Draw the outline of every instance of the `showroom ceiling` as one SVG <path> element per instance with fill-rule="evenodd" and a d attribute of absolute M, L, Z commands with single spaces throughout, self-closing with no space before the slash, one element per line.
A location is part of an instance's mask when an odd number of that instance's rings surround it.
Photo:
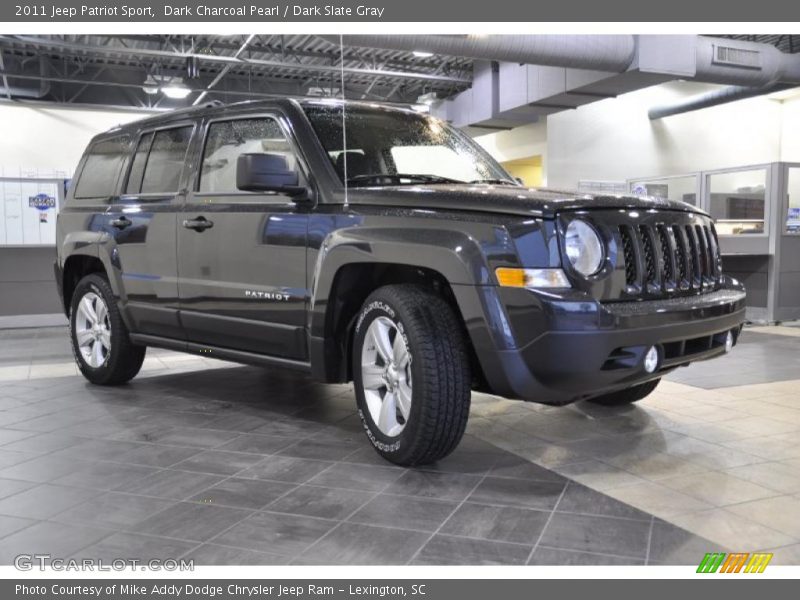
<path fill-rule="evenodd" d="M 419 56 L 412 52 L 344 47 L 344 62 L 339 45 L 314 35 L 244 35 L 238 36 L 140 35 L 81 36 L 77 35 L 2 36 L 0 42 L 0 97 L 63 103 L 94 104 L 144 108 L 169 108 L 197 102 L 199 96 L 228 102 L 277 96 L 337 96 L 344 76 L 347 97 L 380 101 L 415 102 L 419 96 L 433 92 L 444 98 L 469 87 L 472 79 L 472 61 L 458 57 Z M 185 99 L 171 98 L 159 91 L 165 87 L 175 95 L 181 95 L 180 87 L 193 91 Z"/>
<path fill-rule="evenodd" d="M 419 96 L 434 93 L 440 98 L 449 98 L 470 87 L 473 79 L 473 60 L 462 57 L 435 55 L 426 56 L 410 51 L 345 46 L 342 52 L 335 38 L 312 35 L 265 35 L 228 36 L 192 35 L 4 35 L 0 36 L 0 100 L 23 99 L 65 104 L 87 104 L 155 109 L 180 107 L 209 98 L 229 102 L 278 96 L 339 96 L 343 75 L 348 98 L 407 103 L 418 101 Z M 732 35 L 723 37 L 772 44 L 785 53 L 800 53 L 800 35 Z"/>

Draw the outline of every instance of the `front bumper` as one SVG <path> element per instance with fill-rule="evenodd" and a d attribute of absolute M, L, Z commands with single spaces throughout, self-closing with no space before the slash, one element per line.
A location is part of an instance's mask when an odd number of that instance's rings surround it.
<path fill-rule="evenodd" d="M 725 339 L 729 331 L 737 341 L 745 318 L 745 290 L 736 282 L 726 278 L 721 289 L 704 295 L 639 302 L 599 302 L 581 297 L 564 297 L 521 290 L 483 289 L 480 303 L 485 305 L 492 294 L 497 294 L 498 300 L 482 324 L 478 319 L 467 319 L 470 334 L 489 391 L 498 395 L 549 404 L 564 404 L 639 384 L 660 377 L 676 367 L 725 354 Z M 644 354 L 654 345 L 659 351 L 659 367 L 652 373 L 645 372 L 643 362 Z M 529 294 L 525 307 L 517 292 Z"/>

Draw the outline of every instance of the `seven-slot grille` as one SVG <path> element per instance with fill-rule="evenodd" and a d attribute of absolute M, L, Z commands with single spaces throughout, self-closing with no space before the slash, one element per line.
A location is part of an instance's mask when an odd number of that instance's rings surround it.
<path fill-rule="evenodd" d="M 717 284 L 721 275 L 717 238 L 713 225 L 656 223 L 637 225 L 626 224 L 618 225 L 625 268 L 626 290 L 628 295 L 660 296 L 709 290 Z"/>

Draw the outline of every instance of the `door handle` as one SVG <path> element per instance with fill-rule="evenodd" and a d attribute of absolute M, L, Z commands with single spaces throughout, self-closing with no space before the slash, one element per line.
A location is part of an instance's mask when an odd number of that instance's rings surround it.
<path fill-rule="evenodd" d="M 122 230 L 132 225 L 133 222 L 123 215 L 122 217 L 115 219 L 111 220 L 110 223 L 111 226 L 120 230 Z"/>
<path fill-rule="evenodd" d="M 200 232 L 210 228 L 214 225 L 213 221 L 207 220 L 204 216 L 200 216 L 196 218 L 191 220 L 183 220 L 183 227 L 194 230 Z"/>

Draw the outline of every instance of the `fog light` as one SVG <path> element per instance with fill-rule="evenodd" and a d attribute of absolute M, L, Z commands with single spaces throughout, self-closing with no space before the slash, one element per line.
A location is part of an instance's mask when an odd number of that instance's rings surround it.
<path fill-rule="evenodd" d="M 733 334 L 730 330 L 726 335 L 725 342 L 725 352 L 727 353 L 731 351 L 733 347 L 734 343 L 734 338 Z"/>
<path fill-rule="evenodd" d="M 659 358 L 658 349 L 653 345 L 647 352 L 644 359 L 644 368 L 647 373 L 651 373 L 655 372 L 658 366 Z"/>

